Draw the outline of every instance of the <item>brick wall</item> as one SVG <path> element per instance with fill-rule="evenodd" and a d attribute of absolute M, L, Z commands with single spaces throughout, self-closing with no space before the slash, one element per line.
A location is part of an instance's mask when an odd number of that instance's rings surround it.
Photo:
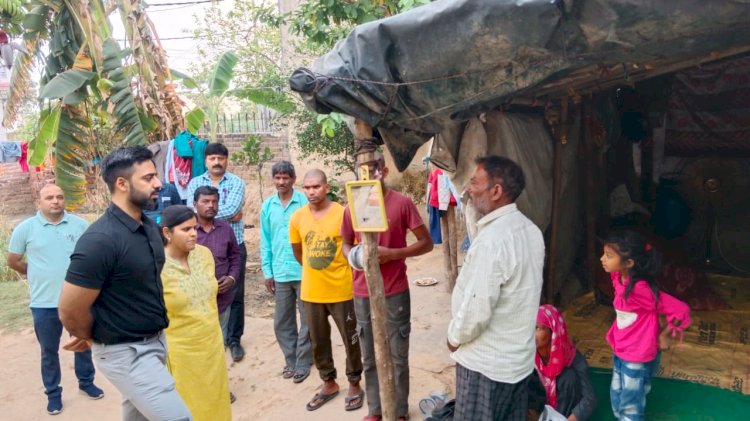
<path fill-rule="evenodd" d="M 46 182 L 46 180 L 52 179 L 53 175 L 48 171 L 37 172 L 32 168 L 31 172 L 26 173 L 22 172 L 18 163 L 2 163 L 0 167 L 0 210 L 6 216 L 12 216 L 27 215 L 32 213 L 36 210 L 35 201 L 37 193 Z"/>
<path fill-rule="evenodd" d="M 265 164 L 263 168 L 263 177 L 270 177 L 270 169 L 273 163 L 283 160 L 290 160 L 291 157 L 287 138 L 281 136 L 261 135 L 262 148 L 268 146 L 274 156 L 273 160 Z M 230 153 L 241 150 L 241 142 L 247 139 L 248 134 L 218 134 L 219 140 L 226 145 Z M 255 175 L 255 169 L 250 167 L 240 167 L 230 162 L 229 171 L 243 178 L 247 183 L 251 181 Z"/>

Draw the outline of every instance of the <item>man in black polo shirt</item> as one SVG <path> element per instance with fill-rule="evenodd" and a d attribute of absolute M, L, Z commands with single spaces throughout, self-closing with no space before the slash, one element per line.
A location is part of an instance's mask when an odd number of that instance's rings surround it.
<path fill-rule="evenodd" d="M 191 420 L 191 414 L 174 387 L 174 380 L 165 366 L 166 348 L 162 330 L 168 326 L 168 322 L 160 275 L 165 259 L 164 249 L 157 225 L 142 213 L 143 209 L 154 207 L 161 186 L 150 151 L 144 147 L 126 147 L 113 151 L 102 162 L 102 176 L 111 193 L 112 203 L 108 209 L 80 238 L 73 253 L 58 307 L 61 321 L 73 338 L 64 348 L 75 352 L 93 346 L 94 359 L 98 368 L 123 395 L 123 420 Z"/>

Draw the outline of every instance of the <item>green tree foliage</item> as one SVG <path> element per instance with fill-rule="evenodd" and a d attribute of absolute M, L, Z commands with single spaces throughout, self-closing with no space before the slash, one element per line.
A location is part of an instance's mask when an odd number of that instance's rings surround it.
<path fill-rule="evenodd" d="M 333 169 L 334 175 L 338 176 L 347 172 L 355 173 L 355 141 L 354 137 L 339 116 L 329 117 L 316 114 L 306 109 L 302 108 L 293 115 L 294 124 L 299 128 L 296 134 L 298 140 L 297 147 L 302 156 L 309 156 L 322 160 L 325 165 Z"/>
<path fill-rule="evenodd" d="M 204 14 L 194 16 L 199 21 L 194 30 L 195 37 L 203 41 L 197 55 L 198 59 L 191 71 L 194 75 L 208 72 L 224 52 L 231 51 L 237 56 L 238 62 L 234 72 L 234 86 L 245 88 L 258 88 L 269 75 L 281 74 L 281 49 L 280 32 L 276 26 L 279 22 L 274 2 L 273 6 L 251 1 L 235 1 L 232 9 L 226 12 L 217 7 L 208 8 Z"/>
<path fill-rule="evenodd" d="M 255 135 L 251 135 L 246 140 L 241 143 L 241 151 L 233 152 L 230 158 L 234 164 L 239 165 L 250 166 L 254 168 L 256 172 L 256 176 L 259 186 L 260 203 L 264 202 L 263 191 L 263 182 L 262 171 L 263 165 L 273 159 L 274 155 L 268 146 L 262 147 L 262 142 L 259 136 Z"/>
<path fill-rule="evenodd" d="M 236 2 L 232 10 L 223 13 L 219 8 L 213 8 L 203 15 L 195 17 L 201 22 L 196 26 L 195 35 L 207 41 L 209 47 L 199 51 L 200 62 L 195 72 L 205 74 L 223 51 L 233 51 L 238 58 L 235 74 L 233 95 L 279 111 L 285 119 L 283 123 L 293 127 L 298 141 L 297 147 L 302 155 L 316 157 L 333 168 L 336 175 L 354 171 L 354 137 L 337 113 L 319 116 L 305 109 L 298 96 L 289 90 L 287 78 L 293 69 L 282 66 L 281 31 L 288 28 L 300 38 L 284 42 L 294 43 L 291 49 L 297 61 L 312 61 L 315 57 L 324 53 L 356 25 L 392 15 L 425 4 L 430 0 L 306 0 L 296 10 L 283 16 L 277 12 L 276 3 Z"/>
<path fill-rule="evenodd" d="M 285 18 L 295 33 L 302 36 L 314 44 L 330 48 L 339 40 L 345 37 L 354 26 L 396 14 L 430 2 L 427 0 L 359 0 L 343 1 L 331 0 L 306 0 L 295 11 Z"/>

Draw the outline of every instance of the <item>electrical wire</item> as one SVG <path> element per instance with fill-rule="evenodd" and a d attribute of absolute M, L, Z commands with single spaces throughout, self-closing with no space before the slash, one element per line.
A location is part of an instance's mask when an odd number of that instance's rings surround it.
<path fill-rule="evenodd" d="M 197 0 L 195 1 L 174 2 L 162 3 L 148 3 L 148 7 L 170 6 L 193 5 L 209 3 L 217 3 L 225 0 Z"/>

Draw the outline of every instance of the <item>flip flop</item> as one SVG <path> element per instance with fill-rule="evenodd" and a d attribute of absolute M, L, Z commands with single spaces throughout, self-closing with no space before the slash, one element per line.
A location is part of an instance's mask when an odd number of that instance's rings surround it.
<path fill-rule="evenodd" d="M 339 394 L 339 390 L 330 394 L 317 393 L 312 399 L 311 401 L 306 404 L 306 409 L 309 411 L 313 411 L 319 408 Z M 317 404 L 314 402 L 319 401 Z"/>
<path fill-rule="evenodd" d="M 293 382 L 296 383 L 300 383 L 304 381 L 310 374 L 310 368 L 299 368 L 294 371 L 293 376 Z"/>
<path fill-rule="evenodd" d="M 290 366 L 285 366 L 282 372 L 282 376 L 284 379 L 288 379 L 293 377 L 295 373 L 294 367 Z"/>
<path fill-rule="evenodd" d="M 345 397 L 345 411 L 351 411 L 356 410 L 362 407 L 364 403 L 364 398 L 365 394 L 364 391 L 361 391 L 356 394 L 349 396 Z M 353 404 L 352 401 L 357 401 Z"/>

